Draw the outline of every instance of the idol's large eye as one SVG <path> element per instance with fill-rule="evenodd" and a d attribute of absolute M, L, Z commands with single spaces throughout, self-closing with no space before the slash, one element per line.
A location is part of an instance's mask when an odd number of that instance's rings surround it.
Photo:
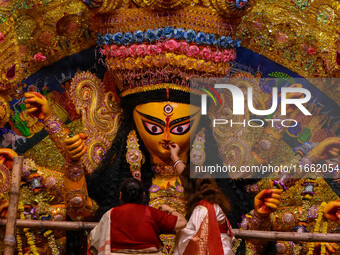
<path fill-rule="evenodd" d="M 190 130 L 190 122 L 183 124 L 177 126 L 173 128 L 172 128 L 170 132 L 173 134 L 180 135 L 182 135 L 186 133 Z"/>
<path fill-rule="evenodd" d="M 155 124 L 144 121 L 143 120 L 143 124 L 147 132 L 153 135 L 157 135 L 163 133 L 163 129 L 159 126 Z"/>

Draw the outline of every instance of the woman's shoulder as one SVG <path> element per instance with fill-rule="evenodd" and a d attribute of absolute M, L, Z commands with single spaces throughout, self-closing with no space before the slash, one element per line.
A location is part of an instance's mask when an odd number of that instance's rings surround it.
<path fill-rule="evenodd" d="M 198 205 L 194 208 L 193 213 L 207 213 L 208 211 L 207 207 L 203 205 Z"/>

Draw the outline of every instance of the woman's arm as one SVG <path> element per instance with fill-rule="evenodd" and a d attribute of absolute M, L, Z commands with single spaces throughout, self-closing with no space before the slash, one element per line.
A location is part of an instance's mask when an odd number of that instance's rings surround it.
<path fill-rule="evenodd" d="M 177 221 L 174 230 L 178 230 L 182 229 L 186 226 L 187 222 L 184 216 L 175 209 L 167 205 L 164 204 L 160 206 L 159 209 L 175 216 L 177 216 Z"/>
<path fill-rule="evenodd" d="M 175 169 L 176 170 L 178 175 L 181 175 L 184 170 L 186 166 L 185 162 L 178 157 L 180 150 L 179 146 L 175 143 L 172 143 L 171 145 L 170 143 L 171 160 L 172 158 L 173 165 Z"/>

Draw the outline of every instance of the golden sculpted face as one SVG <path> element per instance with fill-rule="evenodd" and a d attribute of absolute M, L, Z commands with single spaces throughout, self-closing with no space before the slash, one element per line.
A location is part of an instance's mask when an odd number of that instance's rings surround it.
<path fill-rule="evenodd" d="M 181 149 L 180 154 L 181 158 L 186 159 L 190 146 L 190 133 L 196 131 L 200 118 L 200 108 L 192 105 L 181 103 L 168 102 L 154 102 L 138 105 L 133 112 L 133 117 L 139 134 L 148 151 L 152 156 L 154 163 L 166 162 L 170 160 L 170 152 L 169 147 L 171 143 L 177 143 Z"/>

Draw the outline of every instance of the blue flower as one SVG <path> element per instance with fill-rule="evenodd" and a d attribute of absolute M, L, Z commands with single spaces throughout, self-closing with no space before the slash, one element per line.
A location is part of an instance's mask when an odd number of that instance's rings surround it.
<path fill-rule="evenodd" d="M 197 35 L 196 39 L 196 43 L 199 44 L 205 44 L 207 40 L 207 35 L 203 32 L 199 32 Z"/>
<path fill-rule="evenodd" d="M 113 35 L 111 34 L 106 34 L 105 36 L 104 34 L 103 42 L 105 45 L 112 44 L 113 43 L 112 39 Z"/>
<path fill-rule="evenodd" d="M 144 34 L 141 30 L 137 30 L 133 35 L 133 40 L 137 43 L 143 43 L 144 39 Z"/>
<path fill-rule="evenodd" d="M 185 30 L 181 28 L 177 28 L 173 31 L 173 35 L 176 40 L 182 40 L 184 37 Z"/>
<path fill-rule="evenodd" d="M 148 29 L 145 33 L 145 39 L 149 41 L 150 42 L 152 42 L 156 40 L 157 38 L 154 30 L 150 29 Z"/>
<path fill-rule="evenodd" d="M 225 36 L 221 36 L 218 40 L 218 46 L 221 47 L 226 48 L 228 45 L 228 41 L 226 37 Z"/>
<path fill-rule="evenodd" d="M 239 47 L 241 46 L 241 41 L 235 40 L 236 42 L 236 46 Z"/>
<path fill-rule="evenodd" d="M 241 43 L 241 41 L 235 40 L 229 45 L 234 48 L 239 47 L 240 47 Z"/>
<path fill-rule="evenodd" d="M 112 37 L 113 43 L 120 44 L 118 45 L 122 44 L 122 40 L 123 36 L 122 33 L 119 32 L 114 34 L 113 35 Z"/>
<path fill-rule="evenodd" d="M 191 29 L 189 29 L 184 33 L 184 37 L 187 42 L 194 42 L 196 38 L 196 32 Z"/>
<path fill-rule="evenodd" d="M 163 40 L 165 38 L 164 33 L 164 29 L 162 28 L 158 28 L 157 30 L 156 28 L 155 34 L 157 38 L 157 40 Z"/>
<path fill-rule="evenodd" d="M 97 36 L 97 44 L 100 45 L 103 43 L 104 43 L 103 36 L 102 35 L 98 33 Z"/>
<path fill-rule="evenodd" d="M 122 44 L 127 45 L 131 43 L 133 43 L 133 35 L 129 32 L 128 32 L 124 34 L 122 40 Z"/>
<path fill-rule="evenodd" d="M 214 45 L 217 43 L 216 36 L 214 34 L 210 34 L 208 35 L 207 36 L 207 41 L 206 39 L 207 43 L 209 43 L 210 45 Z"/>
<path fill-rule="evenodd" d="M 229 35 L 227 38 L 226 36 L 227 42 L 230 46 L 231 45 L 233 44 L 233 40 Z"/>
<path fill-rule="evenodd" d="M 165 38 L 169 38 L 173 37 L 173 33 L 174 31 L 173 27 L 168 26 L 164 28 L 164 34 Z"/>

